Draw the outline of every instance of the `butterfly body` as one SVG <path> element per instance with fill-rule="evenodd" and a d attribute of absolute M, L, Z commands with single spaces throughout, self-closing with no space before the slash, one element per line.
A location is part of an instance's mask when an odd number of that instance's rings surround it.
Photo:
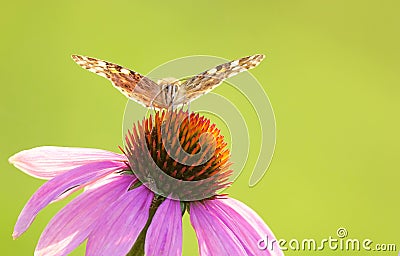
<path fill-rule="evenodd" d="M 260 54 L 256 54 L 222 64 L 190 78 L 183 82 L 173 78 L 166 78 L 155 82 L 148 78 L 136 72 L 116 64 L 94 58 L 77 55 L 72 55 L 73 60 L 82 67 L 90 71 L 106 78 L 111 81 L 114 86 L 130 99 L 134 100 L 148 108 L 167 109 L 173 108 L 189 103 L 193 100 L 210 91 L 220 84 L 226 79 L 239 73 L 255 67 L 263 60 L 265 56 Z"/>

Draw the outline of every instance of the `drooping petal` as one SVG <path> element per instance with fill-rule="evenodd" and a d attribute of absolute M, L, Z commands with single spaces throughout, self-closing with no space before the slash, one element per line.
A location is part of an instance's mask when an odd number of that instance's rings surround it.
<path fill-rule="evenodd" d="M 237 200 L 230 198 L 221 198 L 223 199 L 206 200 L 204 203 L 209 213 L 217 217 L 233 232 L 247 252 L 247 255 L 284 255 L 280 249 L 276 238 L 270 229 L 258 215 L 249 207 Z M 263 240 L 261 244 L 259 246 L 260 240 Z"/>
<path fill-rule="evenodd" d="M 136 178 L 130 175 L 120 175 L 106 180 L 103 184 L 95 189 L 86 191 L 73 200 L 58 213 L 52 219 L 42 233 L 35 251 L 35 255 L 66 255 L 84 241 L 99 221 L 99 217 L 107 211 L 110 203 L 115 201 L 127 191 L 129 187 Z"/>
<path fill-rule="evenodd" d="M 120 176 L 120 173 L 116 172 L 114 172 L 105 176 L 100 179 L 96 179 L 85 184 L 83 187 L 83 190 L 86 191 L 93 189 L 95 189 L 100 186 L 104 183 L 108 183 L 108 179 L 109 179 L 116 176 Z M 78 187 L 71 188 L 63 193 L 51 202 L 52 203 L 59 201 L 67 197 L 73 193 L 81 189 L 82 189 L 82 186 L 76 186 Z"/>
<path fill-rule="evenodd" d="M 125 256 L 133 246 L 137 238 L 148 220 L 150 207 L 154 194 L 144 186 L 139 187 L 129 191 L 122 196 L 109 207 L 107 212 L 101 217 L 101 221 L 89 236 L 86 248 L 86 255 L 90 256 L 93 255 L 95 256 L 102 255 Z"/>
<path fill-rule="evenodd" d="M 95 189 L 98 187 L 103 185 L 103 183 L 108 183 L 108 179 L 109 179 L 116 176 L 120 176 L 120 173 L 116 172 L 113 172 L 100 179 L 97 179 L 87 183 L 83 186 L 84 191 L 89 191 L 87 190 Z M 67 197 L 78 190 L 82 189 L 82 186 L 78 186 L 74 188 L 72 188 L 66 191 L 51 202 L 52 203 L 59 201 Z"/>
<path fill-rule="evenodd" d="M 125 155 L 119 154 L 104 150 L 89 148 L 60 147 L 52 146 L 42 146 L 22 151 L 10 157 L 9 162 L 24 172 L 34 177 L 45 179 L 50 179 L 64 172 L 89 163 L 101 161 L 128 161 Z"/>
<path fill-rule="evenodd" d="M 173 256 L 177 255 L 182 256 L 182 216 L 181 209 L 179 201 L 171 200 L 167 198 L 159 207 L 156 212 L 153 218 L 146 235 L 145 248 L 145 255 L 164 255 Z"/>
<path fill-rule="evenodd" d="M 113 172 L 121 170 L 126 167 L 125 162 L 103 161 L 101 162 L 97 162 L 78 167 L 72 170 L 57 176 L 40 187 L 32 196 L 24 207 L 19 216 L 15 226 L 13 235 L 14 239 L 20 236 L 30 225 L 40 210 L 42 209 L 66 191 L 86 184 L 103 177 Z"/>
<path fill-rule="evenodd" d="M 209 211 L 203 202 L 195 202 L 190 204 L 190 219 L 196 233 L 198 239 L 199 249 L 199 254 L 202 256 L 207 256 L 214 255 L 218 256 L 241 255 L 247 255 L 244 248 L 234 233 L 216 216 Z"/>

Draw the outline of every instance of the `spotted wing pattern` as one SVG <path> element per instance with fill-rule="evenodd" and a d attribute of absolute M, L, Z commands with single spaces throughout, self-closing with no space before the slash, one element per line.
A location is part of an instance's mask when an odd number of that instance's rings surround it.
<path fill-rule="evenodd" d="M 152 106 L 161 108 L 166 107 L 160 102 L 154 101 L 160 93 L 160 86 L 150 79 L 138 73 L 116 64 L 90 57 L 87 57 L 79 55 L 72 55 L 72 59 L 78 64 L 84 68 L 90 71 L 106 78 L 111 81 L 113 85 L 127 97 L 136 101 L 147 107 L 151 107 Z"/>
<path fill-rule="evenodd" d="M 189 102 L 210 91 L 219 85 L 226 79 L 230 77 L 234 76 L 241 72 L 251 69 L 257 66 L 266 56 L 261 54 L 257 54 L 255 55 L 245 57 L 219 65 L 215 67 L 197 75 L 191 78 L 186 81 L 181 85 L 181 89 L 185 91 L 185 98 L 184 102 Z"/>

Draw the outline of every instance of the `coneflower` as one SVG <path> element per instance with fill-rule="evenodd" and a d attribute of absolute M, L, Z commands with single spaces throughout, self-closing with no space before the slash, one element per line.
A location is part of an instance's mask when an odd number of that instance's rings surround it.
<path fill-rule="evenodd" d="M 216 126 L 200 115 L 181 111 L 163 111 L 138 123 L 126 136 L 124 155 L 96 149 L 53 147 L 40 147 L 20 152 L 10 158 L 10 162 L 23 171 L 32 176 L 50 180 L 39 188 L 24 207 L 17 221 L 13 235 L 15 239 L 26 231 L 40 210 L 52 202 L 62 199 L 77 190 L 84 188 L 84 192 L 78 196 L 55 215 L 42 233 L 35 251 L 35 255 L 66 255 L 87 239 L 86 255 L 182 255 L 182 215 L 186 213 L 190 214 L 190 221 L 197 235 L 200 255 L 283 255 L 278 246 L 260 250 L 258 246 L 259 239 L 266 236 L 275 241 L 273 233 L 257 214 L 244 204 L 223 194 L 217 192 L 230 185 L 229 177 L 231 173 L 227 145 Z"/>

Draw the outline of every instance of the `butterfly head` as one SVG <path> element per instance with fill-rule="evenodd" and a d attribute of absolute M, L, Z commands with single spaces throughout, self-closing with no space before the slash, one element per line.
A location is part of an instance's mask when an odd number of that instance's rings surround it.
<path fill-rule="evenodd" d="M 156 81 L 158 85 L 166 87 L 167 86 L 179 86 L 181 83 L 182 82 L 177 79 L 172 77 L 166 77 L 168 78 L 164 78 Z"/>

